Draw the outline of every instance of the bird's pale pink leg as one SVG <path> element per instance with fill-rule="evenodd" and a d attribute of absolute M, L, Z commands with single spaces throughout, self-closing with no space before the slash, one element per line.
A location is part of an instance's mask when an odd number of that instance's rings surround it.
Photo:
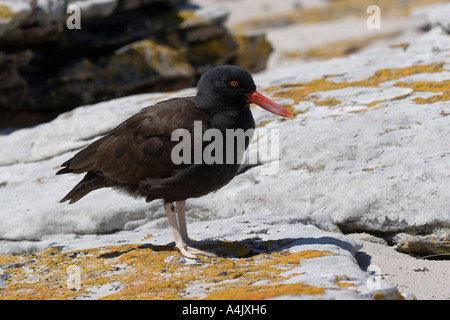
<path fill-rule="evenodd" d="M 213 253 L 206 251 L 187 246 L 186 242 L 183 239 L 177 219 L 175 213 L 175 208 L 173 202 L 168 202 L 164 204 L 164 208 L 169 221 L 174 238 L 175 242 L 175 245 L 179 250 L 182 255 L 188 258 L 195 259 L 197 258 L 197 255 L 202 255 L 210 257 L 215 257 L 217 256 Z M 184 232 L 187 236 L 186 226 L 185 224 L 184 209 L 183 214 L 182 223 L 184 220 Z"/>
<path fill-rule="evenodd" d="M 190 244 L 192 242 L 189 238 L 188 236 L 186 223 L 185 214 L 185 201 L 178 201 L 176 202 L 175 203 L 175 207 L 179 229 L 183 240 L 186 244 Z"/>

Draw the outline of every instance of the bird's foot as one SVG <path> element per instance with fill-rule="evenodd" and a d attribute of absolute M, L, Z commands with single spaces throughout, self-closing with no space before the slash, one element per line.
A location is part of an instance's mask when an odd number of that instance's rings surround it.
<path fill-rule="evenodd" d="M 213 253 L 208 251 L 202 250 L 186 245 L 186 243 L 181 244 L 183 245 L 177 246 L 177 247 L 182 255 L 187 258 L 194 259 L 198 259 L 197 255 L 201 255 L 212 258 L 217 257 L 217 255 Z"/>

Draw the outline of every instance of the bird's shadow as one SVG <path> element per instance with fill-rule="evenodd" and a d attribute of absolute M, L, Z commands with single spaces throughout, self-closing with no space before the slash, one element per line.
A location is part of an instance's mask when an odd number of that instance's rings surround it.
<path fill-rule="evenodd" d="M 283 238 L 275 240 L 263 240 L 259 238 L 251 238 L 238 241 L 214 240 L 210 240 L 194 241 L 193 246 L 203 250 L 207 250 L 214 253 L 220 257 L 241 258 L 246 258 L 265 253 L 268 254 L 275 252 L 280 252 L 296 246 L 307 245 L 317 245 L 317 250 L 321 250 L 319 246 L 324 245 L 323 250 L 326 250 L 326 245 L 333 245 L 339 247 L 352 253 L 354 250 L 353 246 L 349 243 L 332 237 L 321 237 L 317 238 Z M 156 245 L 149 243 L 143 244 L 135 249 L 150 249 L 154 251 L 177 251 L 174 245 L 174 241 L 165 245 Z"/>
<path fill-rule="evenodd" d="M 355 253 L 355 258 L 360 268 L 364 271 L 368 271 L 368 268 L 371 264 L 371 256 L 366 253 L 362 251 Z"/>

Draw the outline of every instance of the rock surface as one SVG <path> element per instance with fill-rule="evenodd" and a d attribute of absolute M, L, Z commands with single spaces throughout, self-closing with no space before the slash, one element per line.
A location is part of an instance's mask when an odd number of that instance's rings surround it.
<path fill-rule="evenodd" d="M 426 258 L 443 259 L 441 260 L 450 259 L 450 233 L 448 228 L 437 228 L 433 233 L 423 236 L 400 233 L 395 236 L 393 240 L 396 250 L 400 252 L 411 253 L 423 256 Z"/>
<path fill-rule="evenodd" d="M 450 33 L 450 18 L 448 14 L 450 10 L 450 3 L 444 3 L 442 4 L 437 4 L 430 6 L 416 8 L 412 13 L 413 15 L 416 27 L 423 29 L 428 29 L 433 27 L 437 25 L 441 26 L 447 33 Z"/>
<path fill-rule="evenodd" d="M 63 2 L 55 0 L 47 1 L 28 1 L 3 1 L 0 5 L 0 96 L 0 128 L 23 127 L 50 119 L 57 114 L 79 106 L 137 93 L 165 91 L 194 86 L 199 75 L 212 66 L 228 63 L 238 64 L 254 72 L 263 70 L 272 48 L 263 34 L 231 33 L 224 24 L 230 11 L 224 7 L 200 8 L 192 5 L 186 0 L 147 1 L 93 0 Z"/>
<path fill-rule="evenodd" d="M 371 275 L 361 270 L 355 260 L 354 255 L 361 245 L 358 241 L 340 234 L 322 231 L 313 226 L 295 223 L 279 217 L 273 218 L 255 214 L 216 221 L 198 222 L 190 225 L 192 238 L 207 238 L 211 240 L 199 242 L 201 248 L 214 251 L 223 257 L 213 259 L 197 260 L 185 259 L 173 250 L 170 229 L 153 229 L 151 234 L 140 232 L 123 232 L 99 237 L 92 235 L 81 236 L 76 239 L 61 242 L 49 250 L 20 257 L 0 256 L 0 270 L 3 270 L 0 294 L 0 299 L 20 299 L 32 297 L 36 299 L 191 299 L 322 299 L 404 299 L 396 288 L 380 281 L 379 275 Z"/>
<path fill-rule="evenodd" d="M 188 227 L 191 237 L 226 257 L 204 262 L 183 261 L 175 251 L 170 251 L 172 240 L 160 202 L 147 203 L 107 190 L 98 190 L 74 205 L 58 204 L 59 199 L 82 177 L 54 175 L 59 165 L 81 148 L 106 132 L 143 107 L 170 97 L 195 94 L 194 88 L 170 94 L 155 93 L 130 96 L 79 108 L 61 115 L 52 122 L 0 136 L 0 220 L 0 251 L 6 255 L 45 250 L 34 255 L 2 256 L 1 294 L 26 296 L 28 277 L 44 277 L 55 286 L 60 286 L 68 267 L 76 263 L 82 266 L 82 282 L 80 291 L 45 290 L 35 284 L 35 290 L 41 290 L 41 297 L 89 298 L 110 297 L 158 298 L 234 296 L 268 298 L 400 298 L 399 291 L 360 269 L 355 257 L 362 244 L 340 233 L 367 232 L 390 241 L 396 235 L 404 233 L 425 238 L 434 234 L 448 244 L 448 236 L 438 231 L 450 227 L 449 200 L 450 145 L 449 64 L 450 36 L 438 26 L 417 39 L 411 39 L 406 46 L 373 49 L 346 57 L 263 73 L 254 77 L 259 89 L 296 113 L 294 119 L 281 121 L 259 108 L 253 109 L 259 131 L 251 144 L 249 154 L 260 153 L 259 163 L 248 167 L 227 186 L 207 196 L 187 201 Z M 158 296 L 149 296 L 142 292 L 151 284 L 139 278 L 141 273 L 149 277 L 171 279 L 182 286 L 176 291 L 158 290 Z M 277 129 L 279 133 L 280 154 L 266 154 L 261 145 Z M 40 270 L 50 263 L 60 266 L 45 276 Z M 211 278 L 198 279 L 200 270 L 207 270 Z M 246 287 L 227 286 L 238 278 Z M 100 264 L 107 269 L 91 277 Z M 193 275 L 180 284 L 178 278 Z M 427 241 L 427 248 L 433 248 L 433 241 Z M 186 271 L 175 272 L 173 265 Z M 443 246 L 436 247 L 441 255 Z M 214 286 L 219 281 L 224 287 Z"/>
<path fill-rule="evenodd" d="M 345 0 L 341 1 L 321 0 L 285 0 L 276 2 L 269 0 L 260 0 L 256 2 L 249 0 L 230 1 L 226 4 L 230 9 L 230 15 L 227 24 L 233 30 L 263 30 L 274 49 L 267 64 L 267 69 L 276 69 L 302 63 L 342 56 L 361 51 L 369 47 L 393 44 L 400 44 L 420 35 L 425 30 L 429 30 L 430 26 L 441 25 L 445 29 L 448 24 L 448 0 L 379 0 L 375 2 L 369 0 Z M 366 25 L 374 22 L 370 18 L 374 12 L 368 9 L 373 5 L 377 5 L 380 9 L 380 28 L 371 28 Z M 221 0 L 191 0 L 200 6 L 215 5 L 224 2 Z"/>

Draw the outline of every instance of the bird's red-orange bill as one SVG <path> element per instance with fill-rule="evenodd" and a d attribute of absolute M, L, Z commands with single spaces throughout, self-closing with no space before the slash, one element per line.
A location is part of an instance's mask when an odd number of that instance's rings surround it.
<path fill-rule="evenodd" d="M 278 104 L 272 100 L 257 92 L 258 91 L 253 91 L 253 92 L 246 94 L 246 95 L 248 99 L 247 101 L 251 103 L 254 103 L 258 105 L 264 109 L 270 112 L 280 116 L 291 118 L 293 117 L 293 114 L 289 111 Z"/>

